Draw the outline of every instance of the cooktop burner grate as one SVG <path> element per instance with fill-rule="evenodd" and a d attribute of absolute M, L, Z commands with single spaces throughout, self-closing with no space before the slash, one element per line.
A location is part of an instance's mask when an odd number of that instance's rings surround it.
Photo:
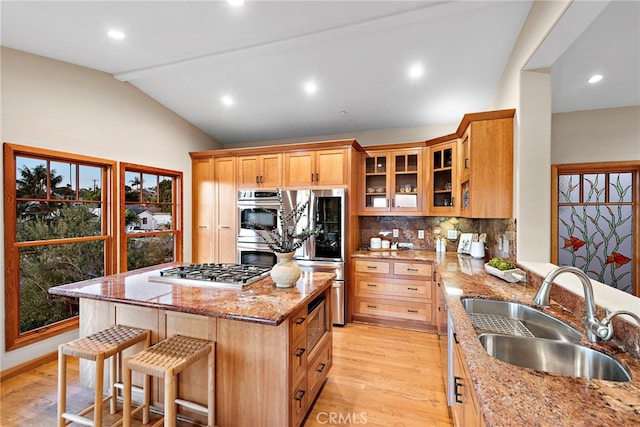
<path fill-rule="evenodd" d="M 269 275 L 271 268 L 262 266 L 245 264 L 226 264 L 204 263 L 202 264 L 196 264 L 184 265 L 161 270 L 159 276 L 150 276 L 149 280 L 159 282 L 218 286 L 235 288 L 239 289 L 263 278 Z"/>

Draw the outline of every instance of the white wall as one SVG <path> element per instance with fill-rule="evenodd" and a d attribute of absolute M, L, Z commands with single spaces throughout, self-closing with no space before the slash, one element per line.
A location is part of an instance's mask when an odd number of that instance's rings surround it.
<path fill-rule="evenodd" d="M 553 114 L 551 140 L 551 164 L 616 161 L 633 160 L 640 160 L 640 106 L 631 106 L 628 107 L 562 113 Z"/>
<path fill-rule="evenodd" d="M 6 142 L 181 171 L 184 175 L 184 254 L 187 261 L 191 259 L 191 164 L 188 152 L 220 148 L 219 144 L 207 135 L 131 85 L 115 80 L 111 75 L 86 68 L 2 47 L 0 53 L 1 86 L 0 137 Z M 0 341 L 2 346 L 0 369 L 4 370 L 56 349 L 57 345 L 77 337 L 77 331 L 5 353 L 4 314 L 4 278 L 3 274 L 0 306 L 2 311 Z M 4 244 L 0 250 L 0 263 L 4 272 Z"/>
<path fill-rule="evenodd" d="M 524 71 L 526 64 L 544 42 L 547 36 L 571 4 L 571 0 L 551 1 L 534 1 L 514 48 L 489 109 L 516 108 L 516 123 L 514 135 L 515 154 L 514 163 L 514 210 L 517 223 L 517 260 L 548 262 L 550 258 L 550 184 L 551 108 L 551 84 L 549 70 Z"/>
<path fill-rule="evenodd" d="M 233 148 L 276 145 L 335 140 L 350 139 L 356 139 L 361 146 L 368 146 L 410 142 L 423 141 L 447 135 L 455 132 L 460 122 L 450 124 L 423 126 L 406 128 L 386 129 L 325 135 L 309 137 L 293 138 L 273 140 L 247 142 L 231 144 L 225 144 L 225 148 Z"/>

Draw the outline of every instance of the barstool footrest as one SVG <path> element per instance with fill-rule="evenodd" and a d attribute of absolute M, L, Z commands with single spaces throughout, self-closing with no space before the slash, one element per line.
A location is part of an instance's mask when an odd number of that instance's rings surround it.
<path fill-rule="evenodd" d="M 184 407 L 201 413 L 206 414 L 208 413 L 208 408 L 195 402 L 185 400 L 181 399 L 176 399 L 175 402 L 176 404 Z"/>
<path fill-rule="evenodd" d="M 65 413 L 61 415 L 64 419 L 69 421 L 92 427 L 94 424 L 93 420 L 83 417 L 77 414 Z"/>

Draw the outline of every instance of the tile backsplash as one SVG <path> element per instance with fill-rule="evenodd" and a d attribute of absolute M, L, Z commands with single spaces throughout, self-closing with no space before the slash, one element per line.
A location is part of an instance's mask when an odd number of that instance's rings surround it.
<path fill-rule="evenodd" d="M 449 240 L 447 244 L 447 251 L 456 251 L 458 246 L 458 240 L 461 233 L 486 233 L 486 259 L 496 256 L 515 261 L 516 257 L 516 219 L 474 219 L 451 217 L 434 217 L 426 216 L 418 217 L 380 216 L 370 217 L 360 217 L 361 247 L 368 247 L 371 237 L 381 237 L 396 242 L 413 243 L 414 249 L 435 250 L 435 243 L 437 236 L 434 232 L 439 229 L 441 236 L 446 236 L 448 230 L 456 230 L 458 238 Z M 424 230 L 424 239 L 418 239 L 418 230 Z M 394 238 L 392 234 L 393 229 L 398 229 L 398 237 Z"/>

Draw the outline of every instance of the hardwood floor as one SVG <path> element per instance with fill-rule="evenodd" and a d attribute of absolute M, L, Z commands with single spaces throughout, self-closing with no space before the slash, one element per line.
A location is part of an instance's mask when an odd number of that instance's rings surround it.
<path fill-rule="evenodd" d="M 333 364 L 326 383 L 305 422 L 304 427 L 336 425 L 396 426 L 401 427 L 452 426 L 445 394 L 437 335 L 359 324 L 348 324 L 347 326 L 334 328 Z M 57 362 L 51 362 L 31 371 L 5 381 L 0 386 L 0 425 L 4 427 L 51 427 L 56 425 L 57 373 Z M 92 392 L 78 384 L 77 362 L 71 362 L 69 366 L 68 410 L 82 409 L 92 401 Z M 111 422 L 114 418 L 106 414 L 106 421 Z M 152 416 L 152 420 L 160 417 L 156 414 Z M 120 418 L 121 410 L 115 417 Z M 134 426 L 142 426 L 140 421 Z"/>

